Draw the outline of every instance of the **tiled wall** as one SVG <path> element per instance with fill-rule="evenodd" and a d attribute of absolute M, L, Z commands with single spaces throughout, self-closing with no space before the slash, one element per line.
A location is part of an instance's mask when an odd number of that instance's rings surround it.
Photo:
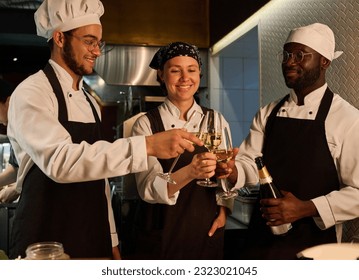
<path fill-rule="evenodd" d="M 261 16 L 259 24 L 260 51 L 261 67 L 261 96 L 262 104 L 265 104 L 284 95 L 287 91 L 282 78 L 281 70 L 275 58 L 275 53 L 281 49 L 290 29 L 300 26 L 318 22 L 324 23 L 331 27 L 335 35 L 336 43 L 336 50 L 341 50 L 345 53 L 333 62 L 327 73 L 327 81 L 332 90 L 359 108 L 358 82 L 359 62 L 359 0 L 275 0 L 268 10 Z"/>
<path fill-rule="evenodd" d="M 259 102 L 259 74 L 258 51 L 258 36 L 257 27 L 240 40 L 233 44 L 222 52 L 216 57 L 212 57 L 210 68 L 210 103 L 211 107 L 216 109 L 223 113 L 230 125 L 234 145 L 238 147 L 247 134 L 254 115 L 258 108 Z"/>
<path fill-rule="evenodd" d="M 321 22 L 330 26 L 334 31 L 338 50 L 343 50 L 344 54 L 338 59 L 333 62 L 327 73 L 327 81 L 332 90 L 359 108 L 359 79 L 357 78 L 359 71 L 359 0 L 273 0 L 258 15 L 258 27 L 243 36 L 226 48 L 214 56 L 209 56 L 209 69 L 208 106 L 220 110 L 225 116 L 231 125 L 234 144 L 239 145 L 248 132 L 249 125 L 251 118 L 258 109 L 258 107 L 283 96 L 288 92 L 282 77 L 280 65 L 275 56 L 281 49 L 290 29 L 315 22 Z M 257 51 L 258 57 L 252 57 Z M 259 58 L 260 64 L 256 63 Z"/>
<path fill-rule="evenodd" d="M 330 26 L 334 32 L 336 41 L 336 50 L 341 50 L 345 53 L 333 62 L 326 75 L 329 87 L 359 109 L 359 34 L 359 0 L 272 0 L 258 16 L 258 27 L 241 37 L 235 42 L 214 56 L 209 56 L 209 97 L 207 101 L 211 107 L 220 110 L 224 114 L 231 125 L 234 144 L 238 146 L 243 137 L 247 134 L 251 116 L 258 110 L 259 104 L 264 105 L 285 95 L 288 91 L 282 76 L 280 64 L 276 58 L 276 54 L 281 50 L 289 32 L 293 28 L 317 22 L 321 22 Z M 344 228 L 344 242 L 353 232 L 359 234 L 359 218 L 352 223 L 345 223 Z M 246 36 L 250 37 L 257 31 L 258 39 L 244 46 L 242 42 L 248 43 Z M 258 58 L 252 56 L 251 49 L 259 53 Z"/>

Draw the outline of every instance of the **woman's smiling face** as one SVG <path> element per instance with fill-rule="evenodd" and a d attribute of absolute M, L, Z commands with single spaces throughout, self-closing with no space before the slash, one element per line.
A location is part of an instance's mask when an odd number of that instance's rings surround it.
<path fill-rule="evenodd" d="M 159 77 L 162 79 L 166 86 L 168 97 L 174 104 L 177 101 L 182 101 L 190 99 L 193 99 L 194 94 L 196 93 L 199 87 L 200 83 L 200 68 L 197 60 L 191 57 L 185 56 L 176 56 L 165 63 L 163 70 L 159 70 Z"/>

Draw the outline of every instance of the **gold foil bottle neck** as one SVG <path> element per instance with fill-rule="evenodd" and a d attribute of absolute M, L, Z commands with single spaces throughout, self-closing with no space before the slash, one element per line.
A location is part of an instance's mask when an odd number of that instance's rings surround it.
<path fill-rule="evenodd" d="M 265 168 L 267 167 L 263 167 L 262 169 L 258 171 L 259 173 L 259 177 L 263 179 L 269 177 L 270 177 L 270 175 L 267 169 Z"/>

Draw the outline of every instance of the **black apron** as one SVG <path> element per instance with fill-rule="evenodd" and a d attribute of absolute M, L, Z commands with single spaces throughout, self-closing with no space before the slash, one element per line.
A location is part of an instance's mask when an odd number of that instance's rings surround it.
<path fill-rule="evenodd" d="M 16 212 L 13 225 L 12 238 L 11 257 L 15 258 L 19 256 L 25 257 L 25 251 L 28 245 L 36 242 L 49 241 L 56 241 L 62 243 L 66 252 L 72 258 L 112 258 L 112 248 L 108 216 L 107 201 L 105 193 L 105 181 L 101 180 L 75 183 L 60 184 L 55 182 L 48 177 L 34 164 L 25 177 L 21 195 Z M 71 135 L 73 143 L 79 143 L 84 140 L 91 144 L 101 139 L 101 123 L 94 106 L 84 91 L 97 123 L 83 123 L 68 121 L 67 109 L 63 93 L 55 72 L 48 63 L 44 70 L 52 86 L 58 101 L 59 121 Z"/>
<path fill-rule="evenodd" d="M 136 231 L 137 259 L 223 259 L 224 227 L 217 230 L 212 237 L 208 237 L 208 232 L 219 213 L 219 207 L 216 202 L 216 188 L 209 188 L 198 186 L 195 179 L 180 190 L 180 194 L 175 205 L 156 204 L 152 204 L 141 201 L 139 205 L 139 210 L 136 221 Z M 150 121 L 153 134 L 165 130 L 158 110 L 157 108 L 148 112 L 147 115 Z M 187 151 L 181 155 L 180 159 L 174 169 L 175 171 L 189 164 L 195 154 L 207 151 L 207 148 L 196 146 L 195 151 L 191 153 Z M 168 171 L 174 159 L 168 160 L 159 160 L 163 168 L 164 172 Z M 203 111 L 209 110 L 202 107 Z"/>
<path fill-rule="evenodd" d="M 333 94 L 328 88 L 323 97 L 315 120 L 295 119 L 275 116 L 289 96 L 288 95 L 280 101 L 270 114 L 266 127 L 263 151 L 264 161 L 278 188 L 283 190 L 292 192 L 296 197 L 302 200 L 308 200 L 331 192 L 339 189 L 339 181 L 334 162 L 327 143 L 325 129 L 325 121 L 333 98 Z M 247 246 L 244 251 L 243 258 L 248 259 L 297 259 L 296 254 L 305 249 L 319 244 L 336 242 L 335 226 L 325 230 L 320 230 L 311 217 L 302 219 L 292 223 L 293 227 L 286 236 L 276 236 L 271 233 L 269 227 L 265 225 L 265 221 L 261 216 L 258 203 L 252 216 L 248 231 L 248 237 Z"/>

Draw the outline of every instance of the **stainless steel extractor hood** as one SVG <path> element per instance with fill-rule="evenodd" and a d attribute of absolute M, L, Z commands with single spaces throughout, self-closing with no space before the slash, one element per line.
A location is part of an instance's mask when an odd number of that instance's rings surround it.
<path fill-rule="evenodd" d="M 95 70 L 106 83 L 110 85 L 120 85 L 143 86 L 157 86 L 159 85 L 156 79 L 156 71 L 150 68 L 149 64 L 159 47 L 139 46 L 109 45 L 106 48 L 106 53 L 97 59 L 95 66 Z M 208 51 L 200 50 L 203 66 L 201 83 L 201 87 L 207 87 L 207 59 Z"/>
<path fill-rule="evenodd" d="M 148 66 L 153 56 L 158 48 L 137 46 L 106 46 L 106 53 L 96 60 L 95 69 L 98 74 L 105 80 L 107 84 L 118 85 L 159 85 L 156 81 L 156 71 L 152 69 Z"/>
<path fill-rule="evenodd" d="M 162 102 L 164 97 L 162 92 L 156 79 L 156 70 L 150 68 L 149 64 L 159 47 L 135 46 L 110 45 L 106 47 L 105 54 L 97 58 L 93 74 L 84 77 L 85 87 L 97 98 L 98 102 L 104 106 L 112 106 L 118 104 L 132 104 L 136 99 L 141 100 L 141 104 L 151 102 Z M 207 60 L 208 50 L 200 50 L 203 64 L 202 69 L 202 75 L 200 87 L 204 88 L 207 87 Z M 149 98 L 152 100 L 145 100 Z"/>

